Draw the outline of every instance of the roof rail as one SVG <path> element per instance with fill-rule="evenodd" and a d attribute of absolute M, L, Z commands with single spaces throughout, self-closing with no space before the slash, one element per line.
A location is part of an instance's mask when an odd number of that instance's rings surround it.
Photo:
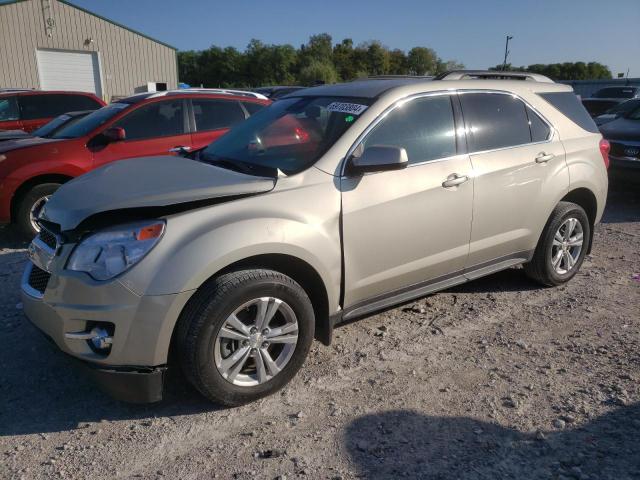
<path fill-rule="evenodd" d="M 268 99 L 265 95 L 255 92 L 244 90 L 229 89 L 209 88 L 187 88 L 185 89 L 172 90 L 164 92 L 157 92 L 159 93 L 163 93 L 166 95 L 172 95 L 188 93 L 217 94 L 229 95 L 242 96 L 264 100 Z"/>
<path fill-rule="evenodd" d="M 24 88 L 14 88 L 8 87 L 10 88 L 0 88 L 0 93 L 7 93 L 20 92 L 29 91 L 33 91 L 36 89 Z"/>
<path fill-rule="evenodd" d="M 437 75 L 433 80 L 466 80 L 470 79 L 511 80 L 515 80 L 532 81 L 546 83 L 555 83 L 549 77 L 534 73 L 525 72 L 503 71 L 475 70 L 453 70 Z"/>
<path fill-rule="evenodd" d="M 402 79 L 429 80 L 435 77 L 428 75 L 371 75 L 364 78 L 364 79 L 368 80 L 373 79 L 385 80 Z M 358 78 L 353 81 L 363 80 L 363 78 Z"/>

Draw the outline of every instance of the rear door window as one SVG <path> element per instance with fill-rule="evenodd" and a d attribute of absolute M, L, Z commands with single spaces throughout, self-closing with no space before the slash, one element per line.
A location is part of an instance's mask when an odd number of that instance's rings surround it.
<path fill-rule="evenodd" d="M 531 142 L 531 134 L 524 102 L 512 95 L 492 93 L 465 93 L 460 96 L 467 132 L 467 138 L 471 152 L 476 152 L 523 145 Z"/>
<path fill-rule="evenodd" d="M 9 96 L 5 97 L 0 97 L 0 121 L 13 121 L 19 119 L 19 113 L 18 104 L 15 96 Z"/>
<path fill-rule="evenodd" d="M 184 134 L 185 130 L 184 101 L 180 99 L 156 102 L 140 106 L 129 114 L 115 123 L 112 127 L 120 127 L 125 130 L 126 140 L 138 140 L 159 137 L 174 136 Z"/>
<path fill-rule="evenodd" d="M 392 110 L 371 132 L 364 140 L 360 148 L 364 149 L 371 146 L 397 146 L 405 149 L 408 155 L 409 163 L 414 164 L 456 155 L 455 124 L 451 100 L 448 94 L 414 99 Z"/>
<path fill-rule="evenodd" d="M 245 115 L 238 101 L 210 99 L 192 99 L 193 110 L 195 119 L 196 131 L 204 131 L 228 128 L 245 120 Z"/>

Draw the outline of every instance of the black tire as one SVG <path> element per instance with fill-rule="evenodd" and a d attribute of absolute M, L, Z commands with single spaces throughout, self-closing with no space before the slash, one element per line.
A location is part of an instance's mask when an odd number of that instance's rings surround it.
<path fill-rule="evenodd" d="M 186 306 L 179 321 L 177 333 L 178 356 L 183 371 L 188 381 L 206 397 L 214 402 L 229 406 L 236 406 L 251 402 L 278 391 L 292 379 L 303 364 L 313 341 L 315 321 L 314 312 L 309 298 L 300 285 L 286 275 L 270 270 L 257 269 L 232 272 L 213 279 L 203 285 Z M 296 315 L 298 324 L 298 339 L 293 354 L 288 362 L 280 372 L 264 383 L 253 386 L 238 386 L 225 379 L 216 366 L 213 352 L 217 335 L 226 322 L 229 315 L 246 302 L 265 296 L 272 296 L 282 300 L 288 304 Z"/>
<path fill-rule="evenodd" d="M 57 183 L 43 183 L 33 187 L 23 195 L 20 199 L 17 207 L 15 220 L 21 232 L 26 238 L 31 239 L 36 236 L 38 232 L 31 222 L 31 210 L 38 201 L 44 197 L 47 197 L 53 194 L 61 185 Z"/>
<path fill-rule="evenodd" d="M 591 241 L 592 230 L 590 222 L 583 208 L 576 204 L 562 201 L 558 204 L 552 213 L 544 229 L 534 253 L 532 260 L 524 265 L 524 270 L 529 277 L 545 286 L 556 286 L 566 283 L 579 271 Z M 557 273 L 552 264 L 552 252 L 554 235 L 568 218 L 577 218 L 583 233 L 583 244 L 574 266 L 565 273 Z"/>

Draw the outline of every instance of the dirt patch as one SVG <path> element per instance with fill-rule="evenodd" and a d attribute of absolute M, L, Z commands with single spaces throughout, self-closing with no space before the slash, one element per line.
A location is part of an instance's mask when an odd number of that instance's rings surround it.
<path fill-rule="evenodd" d="M 546 290 L 527 280 L 520 269 L 511 269 L 337 329 L 332 347 L 315 345 L 303 370 L 282 393 L 234 410 L 213 407 L 178 378 L 172 379 L 166 400 L 155 406 L 134 406 L 115 402 L 99 392 L 36 332 L 22 314 L 18 286 L 25 259 L 24 246 L 10 229 L 0 233 L 0 478 L 346 478 L 443 478 L 488 479 L 499 478 L 640 479 L 640 278 L 640 217 L 640 196 L 636 185 L 617 187 L 611 193 L 604 222 L 596 228 L 594 249 L 578 275 L 566 286 Z"/>

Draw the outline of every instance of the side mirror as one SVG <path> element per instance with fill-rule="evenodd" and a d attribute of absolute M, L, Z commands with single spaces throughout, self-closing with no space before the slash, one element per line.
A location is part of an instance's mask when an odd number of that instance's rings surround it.
<path fill-rule="evenodd" d="M 408 156 L 406 150 L 400 147 L 394 146 L 377 145 L 366 148 L 360 157 L 351 157 L 349 168 L 349 173 L 360 174 L 358 173 L 398 170 L 408 167 Z"/>
<path fill-rule="evenodd" d="M 126 133 L 124 128 L 120 127 L 112 127 L 105 130 L 102 135 L 109 141 L 107 142 L 113 142 L 122 141 L 126 139 Z"/>

